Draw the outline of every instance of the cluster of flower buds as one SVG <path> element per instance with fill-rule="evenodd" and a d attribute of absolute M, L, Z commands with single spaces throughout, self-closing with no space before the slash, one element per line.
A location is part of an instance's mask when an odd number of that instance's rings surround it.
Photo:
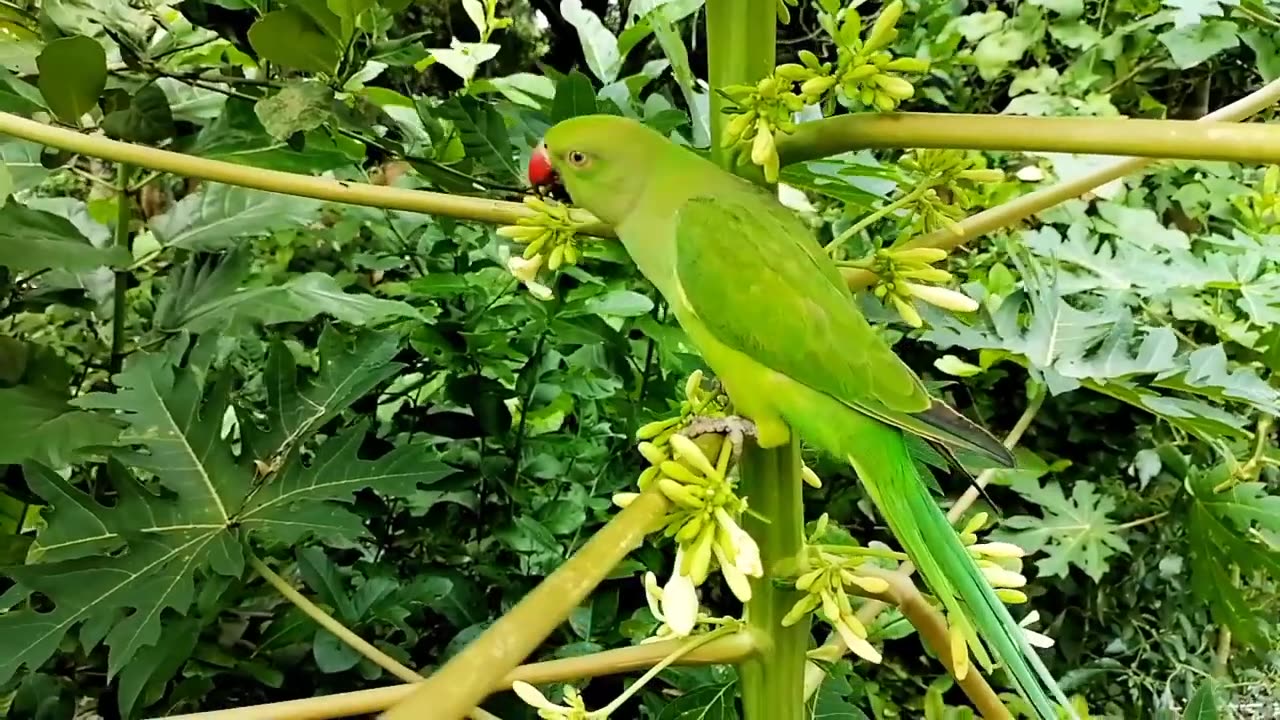
<path fill-rule="evenodd" d="M 886 112 L 894 110 L 901 102 L 913 96 L 915 86 L 897 73 L 921 73 L 928 70 L 928 62 L 915 58 L 895 58 L 886 50 L 899 35 L 896 27 L 904 8 L 903 0 L 895 0 L 883 8 L 866 37 L 862 37 L 862 19 L 853 6 L 841 10 L 835 17 L 824 14 L 820 15 L 820 21 L 827 32 L 836 42 L 838 53 L 834 71 L 826 70 L 833 79 L 839 99 L 846 107 L 874 109 Z M 805 55 L 800 55 L 807 68 L 814 70 L 824 69 Z"/>
<path fill-rule="evenodd" d="M 576 264 L 582 255 L 582 241 L 581 228 L 594 220 L 585 212 L 560 203 L 529 195 L 524 197 L 524 204 L 534 210 L 535 214 L 518 220 L 517 224 L 499 227 L 496 233 L 525 246 L 522 255 L 509 258 L 507 264 L 508 270 L 525 285 L 533 296 L 541 300 L 549 300 L 553 294 L 550 288 L 537 280 L 543 266 L 553 273 L 564 266 Z"/>
<path fill-rule="evenodd" d="M 960 533 L 961 540 L 977 563 L 984 576 L 993 587 L 997 596 L 1007 604 L 1019 604 L 1027 602 L 1027 597 L 1019 588 L 1026 586 L 1026 578 L 1021 574 L 1022 566 L 1022 559 L 1026 554 L 1025 550 L 1019 546 L 1008 542 L 991 542 L 979 543 L 977 533 L 986 526 L 990 516 L 985 512 L 978 512 L 966 525 Z"/>
<path fill-rule="evenodd" d="M 1280 166 L 1275 165 L 1268 167 L 1258 188 L 1239 196 L 1232 197 L 1231 201 L 1240 215 L 1244 225 L 1249 229 L 1261 233 L 1273 233 L 1280 229 Z"/>
<path fill-rule="evenodd" d="M 930 283 L 949 282 L 953 278 L 950 273 L 933 265 L 947 257 L 946 251 L 938 248 L 921 247 L 917 248 L 883 248 L 861 260 L 845 262 L 841 265 L 864 269 L 876 274 L 878 279 L 873 291 L 877 297 L 892 304 L 904 321 L 913 327 L 922 327 L 923 321 L 913 303 L 917 299 L 942 308 L 958 312 L 972 312 L 979 307 L 978 303 L 963 293 Z"/>
<path fill-rule="evenodd" d="M 895 58 L 885 49 L 897 36 L 896 25 L 903 11 L 903 0 L 896 0 L 883 9 L 865 40 L 861 36 L 861 19 L 853 8 L 842 10 L 837 19 L 824 13 L 820 16 L 825 27 L 838 46 L 837 62 L 822 62 L 812 51 L 802 50 L 797 55 L 801 62 L 780 65 L 772 74 L 753 85 L 731 85 L 718 90 L 734 103 L 722 141 L 722 146 L 750 145 L 750 162 L 761 167 L 768 182 L 777 182 L 780 162 L 776 145 L 777 135 L 794 131 L 794 115 L 808 105 L 830 105 L 830 99 L 838 96 L 845 105 L 889 111 L 914 94 L 914 86 L 898 73 L 921 73 L 928 69 L 927 62 L 914 58 Z M 778 0 L 781 14 L 785 6 L 783 0 Z"/>
<path fill-rule="evenodd" d="M 980 152 L 952 149 L 924 149 L 905 154 L 899 161 L 899 166 L 915 176 L 917 187 L 927 187 L 907 209 L 912 222 L 906 229 L 909 235 L 922 234 L 945 228 L 954 229 L 956 222 L 979 204 L 979 185 L 1004 182 L 1006 176 L 1002 170 L 984 167 L 986 161 Z"/>
<path fill-rule="evenodd" d="M 699 443 L 680 433 L 669 437 L 667 450 L 643 441 L 639 448 L 653 466 L 642 475 L 641 490 L 655 487 L 671 501 L 671 508 L 659 525 L 664 535 L 675 539 L 677 550 L 672 576 L 663 588 L 661 600 L 662 617 L 675 636 L 685 636 L 693 631 L 699 612 L 696 588 L 704 582 L 713 568 L 718 568 L 734 595 L 745 604 L 752 596 L 749 578 L 762 576 L 763 569 L 757 544 L 738 522 L 747 507 L 746 499 L 736 493 L 736 482 L 728 474 L 733 445 L 727 438 L 714 433 L 698 438 L 704 444 L 718 443 L 713 463 Z M 637 493 L 624 493 L 614 496 L 614 502 L 622 507 L 637 498 Z"/>
<path fill-rule="evenodd" d="M 880 663 L 882 655 L 868 640 L 868 632 L 865 626 L 857 617 L 850 595 L 879 594 L 889 589 L 888 581 L 859 571 L 867 567 L 869 556 L 884 556 L 887 549 L 852 546 L 828 546 L 817 544 L 827 530 L 829 519 L 825 513 L 817 520 L 815 529 L 809 536 L 805 554 L 807 569 L 794 580 L 796 589 L 805 593 L 790 609 L 781 622 L 785 626 L 794 625 L 814 612 L 839 633 L 848 648 L 857 655 L 873 663 Z"/>
<path fill-rule="evenodd" d="M 775 141 L 777 133 L 789 133 L 794 131 L 793 115 L 803 109 L 806 100 L 794 92 L 794 84 L 776 73 L 762 79 L 754 85 L 731 85 L 721 89 L 724 95 L 736 104 L 730 115 L 721 143 L 726 148 L 739 144 L 750 144 L 750 161 L 764 170 L 766 181 L 777 182 L 780 163 Z"/>
<path fill-rule="evenodd" d="M 648 443 L 658 449 L 665 452 L 671 438 L 685 428 L 697 417 L 724 417 L 729 410 L 729 402 L 727 396 L 717 388 L 708 389 L 704 384 L 705 374 L 700 370 L 695 370 L 686 380 L 684 390 L 684 398 L 681 402 L 677 413 L 667 418 L 653 421 L 642 426 L 636 433 L 636 440 Z M 644 487 L 654 473 L 650 473 L 641 476 L 640 483 Z"/>

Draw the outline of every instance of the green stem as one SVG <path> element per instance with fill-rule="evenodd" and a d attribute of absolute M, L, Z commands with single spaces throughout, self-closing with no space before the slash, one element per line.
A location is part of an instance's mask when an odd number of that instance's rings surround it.
<path fill-rule="evenodd" d="M 789 627 L 782 627 L 782 619 L 803 593 L 774 584 L 775 564 L 796 556 L 802 550 L 804 521 L 799 443 L 794 439 L 782 448 L 764 451 L 753 445 L 746 447 L 741 463 L 742 493 L 757 510 L 768 515 L 764 520 L 749 514 L 744 517 L 744 529 L 759 543 L 765 574 L 754 583 L 752 599 L 747 603 L 745 618 L 751 631 L 759 638 L 761 654 L 740 666 L 741 690 L 746 720 L 799 720 L 804 717 L 804 679 L 805 657 L 809 644 L 809 622 L 801 622 Z"/>
<path fill-rule="evenodd" d="M 756 510 L 768 518 L 748 512 L 742 523 L 760 547 L 765 574 L 752 583 L 753 594 L 745 609 L 745 619 L 760 648 L 760 654 L 740 665 L 741 693 L 746 720 L 801 720 L 805 715 L 803 691 L 805 656 L 809 643 L 808 623 L 798 623 L 787 629 L 780 624 L 783 617 L 801 595 L 774 584 L 775 564 L 795 557 L 802 550 L 804 517 L 799 440 L 793 436 L 785 446 L 765 451 L 753 445 L 747 447 L 741 460 L 742 492 Z M 727 117 L 721 112 L 726 102 L 716 90 L 733 84 L 752 84 L 774 71 L 776 41 L 776 0 L 708 0 L 706 6 L 709 80 L 711 88 L 711 140 L 714 160 L 731 170 L 731 154 L 720 147 Z"/>
<path fill-rule="evenodd" d="M 728 149 L 722 148 L 720 141 L 727 119 L 723 111 L 728 101 L 716 91 L 726 86 L 737 84 L 753 84 L 773 71 L 775 63 L 776 29 L 776 0 L 710 0 L 706 3 L 708 68 L 710 87 L 710 122 L 713 160 L 729 169 L 731 157 Z"/>
<path fill-rule="evenodd" d="M 1241 124 L 1221 121 L 1161 120 L 1122 118 L 1066 117 L 917 113 L 856 113 L 803 123 L 792 134 L 778 137 L 778 149 L 784 165 L 865 148 L 941 148 L 995 151 L 1052 152 L 1263 163 L 1280 163 L 1280 126 L 1259 124 Z"/>
<path fill-rule="evenodd" d="M 124 357 L 123 350 L 127 310 L 126 297 L 130 272 L 127 268 L 114 273 L 113 312 L 109 371 L 113 375 L 121 371 Z M 130 224 L 132 217 L 132 210 L 129 198 L 129 184 L 132 173 L 132 167 L 121 162 L 117 169 L 117 210 L 116 225 L 114 229 L 114 245 L 129 252 Z"/>
<path fill-rule="evenodd" d="M 926 183 L 922 183 L 906 194 L 863 218 L 836 237 L 824 247 L 828 254 L 832 254 L 844 243 L 876 222 L 894 212 L 914 202 L 926 193 L 931 186 Z"/>

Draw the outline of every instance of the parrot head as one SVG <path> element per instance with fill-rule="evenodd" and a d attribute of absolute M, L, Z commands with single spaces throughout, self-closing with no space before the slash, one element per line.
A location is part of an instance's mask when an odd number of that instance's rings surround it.
<path fill-rule="evenodd" d="M 542 143 L 534 150 L 528 165 L 528 179 L 533 187 L 545 190 L 564 189 L 573 202 L 607 223 L 618 224 L 638 199 L 656 162 L 667 152 L 669 144 L 660 134 L 633 120 L 612 115 L 589 115 L 562 121 L 548 130 Z"/>

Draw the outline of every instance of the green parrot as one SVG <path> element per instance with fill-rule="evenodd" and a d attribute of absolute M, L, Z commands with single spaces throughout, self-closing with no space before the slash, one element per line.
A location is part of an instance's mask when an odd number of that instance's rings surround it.
<path fill-rule="evenodd" d="M 565 120 L 550 128 L 529 161 L 529 179 L 535 186 L 563 188 L 574 203 L 612 225 L 630 257 L 666 301 L 683 329 L 721 382 L 737 413 L 755 423 L 757 444 L 768 449 L 787 443 L 793 429 L 804 442 L 851 464 L 891 530 L 979 659 L 987 657 L 974 629 L 1009 671 L 1021 694 L 1044 720 L 1058 718 L 1049 694 L 1066 709 L 1067 700 L 930 495 L 910 456 L 904 429 L 949 448 L 965 448 L 1012 468 L 1014 458 L 999 441 L 929 394 L 918 377 L 888 347 L 859 312 L 842 276 L 806 226 L 772 195 L 633 120 L 616 116 L 592 115 Z"/>

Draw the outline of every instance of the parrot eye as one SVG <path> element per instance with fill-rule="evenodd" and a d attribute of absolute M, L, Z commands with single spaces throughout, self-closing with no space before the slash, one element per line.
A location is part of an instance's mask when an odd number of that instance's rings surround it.
<path fill-rule="evenodd" d="M 568 162 L 572 165 L 580 168 L 586 165 L 588 161 L 588 158 L 586 154 L 580 151 L 570 151 L 567 156 Z"/>

